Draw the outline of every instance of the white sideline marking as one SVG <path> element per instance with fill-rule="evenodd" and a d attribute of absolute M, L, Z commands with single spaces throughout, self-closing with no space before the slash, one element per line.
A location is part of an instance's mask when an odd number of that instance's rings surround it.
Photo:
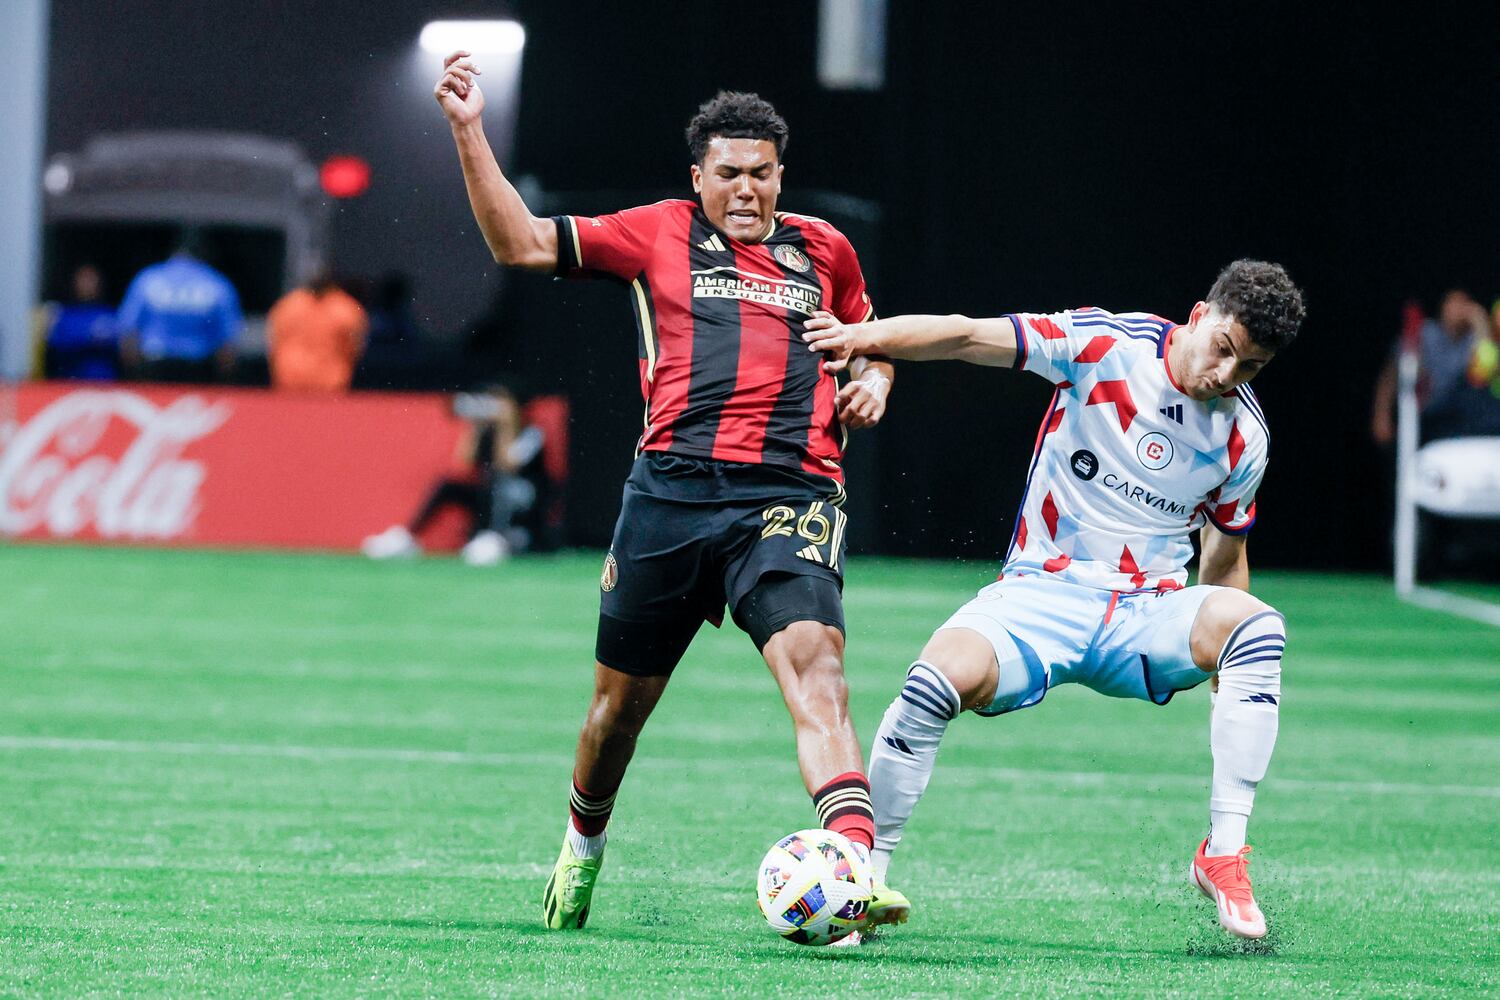
<path fill-rule="evenodd" d="M 0 750 L 164 754 L 195 756 L 257 756 L 317 761 L 368 760 L 465 766 L 570 766 L 574 761 L 572 755 L 499 753 L 391 748 L 322 747 L 291 745 L 137 741 L 57 737 L 0 735 Z M 1032 770 L 958 765 L 943 768 L 941 773 L 985 780 L 1006 780 L 1025 784 L 1039 781 L 1084 786 L 1112 787 L 1124 783 L 1204 787 L 1204 775 Z M 1288 778 L 1267 780 L 1266 786 L 1313 793 L 1336 794 L 1500 798 L 1500 786 L 1472 785 L 1434 785 L 1372 781 L 1338 781 Z M 687 761 L 646 757 L 635 760 L 635 767 L 742 771 L 751 762 L 744 759 Z"/>
<path fill-rule="evenodd" d="M 1479 600 L 1426 587 L 1414 587 L 1407 593 L 1399 596 L 1405 601 L 1427 609 L 1468 618 L 1500 628 L 1500 607 Z"/>
<path fill-rule="evenodd" d="M 155 857 L 125 857 L 111 856 L 107 858 L 11 854 L 7 860 L 13 865 L 24 865 L 29 869 L 43 869 L 78 871 L 166 871 L 228 876 L 241 875 L 297 877 L 348 877 L 355 878 L 416 876 L 432 879 L 540 879 L 551 871 L 551 866 L 532 863 L 499 864 L 479 862 L 455 865 L 438 865 L 427 859 L 398 860 L 383 864 L 371 864 L 340 861 L 329 864 L 272 865 L 259 858 L 233 863 L 196 861 Z"/>
<path fill-rule="evenodd" d="M 257 756 L 317 760 L 375 760 L 456 765 L 511 766 L 519 764 L 549 765 L 563 758 L 557 754 L 518 754 L 388 748 L 318 747 L 290 745 L 137 741 L 77 738 L 0 736 L 0 749 L 224 756 Z"/>

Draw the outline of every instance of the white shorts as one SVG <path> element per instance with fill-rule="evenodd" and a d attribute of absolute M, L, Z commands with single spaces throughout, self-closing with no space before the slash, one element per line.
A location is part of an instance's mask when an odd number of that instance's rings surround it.
<path fill-rule="evenodd" d="M 966 628 L 982 634 L 994 647 L 1000 673 L 996 699 L 978 714 L 995 715 L 1038 704 L 1052 685 L 1078 682 L 1104 695 L 1165 703 L 1178 691 L 1192 688 L 1210 677 L 1193 662 L 1190 644 L 1191 627 L 1204 600 L 1220 587 L 1197 586 L 1171 591 L 1115 592 L 1073 584 L 1054 577 L 1023 576 L 1006 579 L 986 587 L 950 617 L 941 628 Z"/>

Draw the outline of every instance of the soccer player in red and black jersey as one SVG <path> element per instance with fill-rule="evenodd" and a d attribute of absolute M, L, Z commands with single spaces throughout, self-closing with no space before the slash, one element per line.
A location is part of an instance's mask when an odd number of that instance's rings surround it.
<path fill-rule="evenodd" d="M 535 218 L 503 175 L 482 131 L 483 99 L 468 52 L 450 55 L 434 93 L 451 125 L 475 217 L 497 262 L 572 277 L 611 277 L 625 285 L 638 332 L 640 385 L 646 402 L 645 426 L 602 577 L 594 694 L 578 743 L 566 840 L 542 900 L 547 927 L 583 927 L 602 859 L 607 820 L 640 731 L 702 622 L 720 623 L 726 603 L 736 623 L 752 638 L 779 684 L 794 723 L 800 769 L 822 825 L 869 849 L 873 841 L 873 818 L 859 744 L 847 711 L 841 595 L 846 523 L 841 463 L 846 428 L 870 427 L 882 417 L 893 373 L 889 361 L 869 357 L 842 389 L 802 344 L 803 323 L 820 309 L 855 324 L 874 316 L 857 258 L 847 239 L 826 221 L 776 211 L 788 127 L 771 106 L 753 94 L 724 93 L 702 106 L 687 128 L 695 200 L 669 200 L 600 217 Z M 901 922 L 910 910 L 905 897 L 881 885 L 866 923 Z"/>

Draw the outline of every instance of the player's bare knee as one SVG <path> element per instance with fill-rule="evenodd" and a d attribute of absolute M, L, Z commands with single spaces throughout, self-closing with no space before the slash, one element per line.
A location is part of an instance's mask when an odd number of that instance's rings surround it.
<path fill-rule="evenodd" d="M 842 675 L 843 635 L 837 628 L 814 621 L 796 621 L 774 634 L 763 648 L 763 655 L 772 671 L 779 677 L 787 673 L 799 678 L 810 677 L 829 671 Z"/>
<path fill-rule="evenodd" d="M 990 704 L 994 699 L 998 684 L 999 672 L 994 649 L 989 640 L 973 630 L 962 628 L 946 628 L 935 632 L 922 651 L 921 658 L 942 673 L 959 694 L 963 711 Z"/>
<path fill-rule="evenodd" d="M 1196 617 L 1191 631 L 1190 641 L 1194 661 L 1199 668 L 1211 672 L 1217 670 L 1221 654 L 1230 636 L 1242 623 L 1254 616 L 1274 609 L 1249 593 L 1234 588 L 1222 588 L 1205 599 Z"/>
<path fill-rule="evenodd" d="M 585 728 L 602 733 L 638 733 L 649 717 L 665 684 L 665 678 L 639 678 L 609 670 L 596 678 L 595 690 L 585 721 Z"/>
<path fill-rule="evenodd" d="M 847 716 L 848 689 L 843 670 L 843 636 L 839 630 L 818 622 L 802 621 L 793 623 L 772 637 L 763 651 L 768 664 L 782 689 L 789 710 L 799 723 L 826 724 L 831 718 Z"/>
<path fill-rule="evenodd" d="M 629 711 L 620 698 L 608 693 L 596 692 L 585 719 L 585 729 L 600 735 L 610 735 L 639 729 L 644 723 L 644 718 L 638 713 Z"/>

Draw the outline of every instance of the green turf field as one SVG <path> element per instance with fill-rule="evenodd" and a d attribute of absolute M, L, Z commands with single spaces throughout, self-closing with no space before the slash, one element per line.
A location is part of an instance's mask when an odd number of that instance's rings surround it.
<path fill-rule="evenodd" d="M 536 558 L 478 571 L 449 560 L 375 565 L 355 558 L 20 546 L 0 549 L 0 995 L 415 996 L 742 996 L 1423 995 L 1500 991 L 1500 630 L 1397 605 L 1384 580 L 1263 573 L 1257 589 L 1289 617 L 1290 637 L 1280 744 L 1251 829 L 1257 891 L 1274 929 L 1265 946 L 1230 944 L 1185 873 L 1206 824 L 1208 702 L 1202 687 L 1161 709 L 1062 687 L 1036 709 L 989 721 L 967 715 L 956 724 L 891 875 L 916 903 L 911 924 L 858 951 L 802 949 L 775 938 L 755 911 L 754 866 L 775 837 L 813 822 L 793 761 L 790 725 L 763 665 L 741 633 L 704 630 L 651 723 L 618 803 L 603 881 L 587 931 L 560 935 L 539 929 L 539 896 L 563 833 L 572 748 L 590 682 L 598 555 Z M 866 740 L 927 633 L 993 572 L 989 565 L 854 560 L 848 589 L 849 669 L 856 723 Z"/>

